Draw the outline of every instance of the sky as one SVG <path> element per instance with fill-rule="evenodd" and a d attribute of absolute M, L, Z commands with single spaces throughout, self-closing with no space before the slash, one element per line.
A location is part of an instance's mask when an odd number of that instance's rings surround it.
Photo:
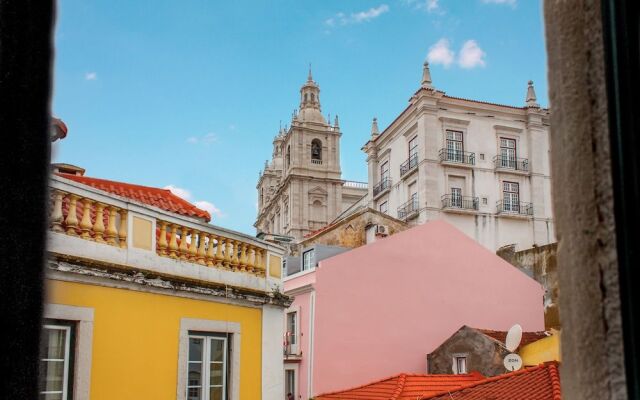
<path fill-rule="evenodd" d="M 429 59 L 434 87 L 450 95 L 512 105 L 524 105 L 528 79 L 534 81 L 539 104 L 548 107 L 542 5 L 540 0 L 322 0 L 223 1 L 219 0 L 59 0 L 55 40 L 53 115 L 63 120 L 69 128 L 68 136 L 52 146 L 52 160 L 85 167 L 87 176 L 165 188 L 211 212 L 213 224 L 255 235 L 258 175 L 272 152 L 272 141 L 281 125 L 290 124 L 292 111 L 299 106 L 299 90 L 311 64 L 314 80 L 320 85 L 322 114 L 339 115 L 341 130 L 341 163 L 343 180 L 367 181 L 367 165 L 361 148 L 369 138 L 372 118 L 377 117 L 381 131 L 407 106 L 409 98 L 420 86 L 423 62 Z"/>

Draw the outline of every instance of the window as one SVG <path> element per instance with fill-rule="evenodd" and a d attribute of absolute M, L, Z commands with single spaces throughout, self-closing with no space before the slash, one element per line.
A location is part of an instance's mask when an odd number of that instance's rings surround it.
<path fill-rule="evenodd" d="M 389 177 L 389 165 L 388 161 L 385 161 L 385 162 L 381 164 L 380 171 L 380 180 L 381 182 L 385 182 Z"/>
<path fill-rule="evenodd" d="M 417 159 L 417 151 L 418 153 L 417 146 L 417 136 L 410 140 L 408 144 L 409 154 L 409 158 L 411 159 L 415 156 Z"/>
<path fill-rule="evenodd" d="M 451 206 L 454 207 L 462 207 L 462 189 L 457 187 L 452 187 L 451 190 Z"/>
<path fill-rule="evenodd" d="M 447 130 L 446 133 L 446 142 L 447 160 L 450 161 L 463 162 L 463 148 L 464 150 L 463 141 L 463 132 Z"/>
<path fill-rule="evenodd" d="M 312 262 L 314 254 L 314 250 L 312 248 L 311 250 L 305 251 L 303 254 L 303 263 L 302 270 L 308 270 L 312 268 Z"/>
<path fill-rule="evenodd" d="M 295 370 L 291 369 L 286 369 L 285 379 L 285 383 L 286 399 L 289 400 L 296 399 L 296 387 Z"/>
<path fill-rule="evenodd" d="M 516 168 L 516 139 L 500 138 L 500 167 L 507 168 Z"/>
<path fill-rule="evenodd" d="M 287 315 L 287 332 L 288 344 L 293 345 L 297 345 L 297 312 L 288 312 Z"/>
<path fill-rule="evenodd" d="M 455 356 L 454 359 L 454 369 L 456 374 L 466 374 L 467 372 L 467 360 L 466 356 Z"/>
<path fill-rule="evenodd" d="M 226 399 L 227 393 L 228 361 L 228 339 L 226 334 L 200 333 L 189 332 L 187 377 L 186 394 L 187 400 L 222 400 Z"/>
<path fill-rule="evenodd" d="M 318 139 L 313 139 L 311 143 L 311 159 L 314 160 L 322 160 L 322 144 L 320 140 Z"/>
<path fill-rule="evenodd" d="M 388 213 L 388 203 L 389 202 L 385 201 L 380 204 L 379 209 L 380 212 L 386 214 Z"/>
<path fill-rule="evenodd" d="M 285 159 L 287 169 L 290 165 L 290 145 L 287 146 L 287 147 Z"/>
<path fill-rule="evenodd" d="M 514 182 L 509 182 L 505 181 L 503 184 L 503 211 L 510 211 L 519 212 L 520 205 L 519 200 L 519 184 Z"/>
<path fill-rule="evenodd" d="M 74 327 L 73 323 L 66 321 L 51 321 L 44 325 L 41 338 L 40 351 L 40 363 L 39 392 L 42 399 L 61 400 L 71 399 L 73 391 L 72 384 L 73 361 L 74 335 Z"/>

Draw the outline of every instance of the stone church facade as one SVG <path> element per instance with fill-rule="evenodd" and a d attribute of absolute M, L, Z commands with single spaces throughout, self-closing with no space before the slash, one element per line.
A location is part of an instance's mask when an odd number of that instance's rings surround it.
<path fill-rule="evenodd" d="M 272 161 L 266 163 L 257 183 L 258 197 L 258 215 L 254 225 L 259 233 L 289 236 L 297 239 L 328 224 L 369 192 L 366 183 L 344 181 L 341 176 L 340 159 L 340 143 L 341 133 L 337 115 L 333 122 L 322 117 L 320 101 L 320 89 L 309 71 L 308 79 L 300 89 L 300 105 L 298 110 L 293 113 L 290 127 L 279 131 L 273 141 Z"/>

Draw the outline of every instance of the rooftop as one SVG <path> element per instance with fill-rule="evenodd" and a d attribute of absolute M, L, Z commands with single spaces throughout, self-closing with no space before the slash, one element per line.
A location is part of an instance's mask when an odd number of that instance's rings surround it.
<path fill-rule="evenodd" d="M 456 375 L 442 375 L 408 374 L 403 373 L 395 376 L 372 382 L 368 384 L 346 390 L 322 394 L 314 398 L 318 400 L 330 399 L 351 400 L 394 400 L 409 399 L 413 400 L 423 396 L 430 396 L 444 391 L 455 390 L 473 383 L 483 380 L 483 376 L 477 373 Z"/>
<path fill-rule="evenodd" d="M 522 338 L 520 342 L 520 346 L 524 346 L 528 344 L 547 337 L 550 335 L 544 331 L 538 331 L 536 332 L 522 332 Z M 504 344 L 507 336 L 507 331 L 501 331 L 473 328 L 480 332 Z"/>
<path fill-rule="evenodd" d="M 436 395 L 423 395 L 420 400 L 434 399 L 451 400 L 488 400 L 511 400 L 516 399 L 539 400 L 561 400 L 560 376 L 557 362 L 549 362 L 538 366 L 524 369 L 475 382 L 456 389 L 446 389 Z"/>

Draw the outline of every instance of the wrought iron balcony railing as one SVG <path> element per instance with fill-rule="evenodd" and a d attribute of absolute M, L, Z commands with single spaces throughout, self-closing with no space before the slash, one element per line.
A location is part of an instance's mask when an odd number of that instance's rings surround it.
<path fill-rule="evenodd" d="M 387 190 L 391 187 L 392 183 L 391 179 L 389 177 L 385 177 L 377 184 L 373 187 L 373 195 L 376 196 L 381 193 Z"/>
<path fill-rule="evenodd" d="M 533 216 L 533 203 L 519 202 L 503 201 L 505 200 L 496 202 L 497 210 L 497 214 L 510 214 L 528 216 Z"/>
<path fill-rule="evenodd" d="M 519 171 L 528 172 L 529 170 L 529 160 L 525 158 L 517 158 L 498 155 L 493 158 L 494 164 L 496 169 L 507 169 Z"/>
<path fill-rule="evenodd" d="M 418 154 L 414 154 L 408 158 L 405 162 L 400 165 L 400 176 L 404 175 L 415 168 L 418 164 Z"/>
<path fill-rule="evenodd" d="M 478 210 L 479 206 L 479 202 L 478 197 L 463 196 L 459 196 L 450 194 L 446 194 L 441 197 L 442 203 L 442 208 L 457 209 L 474 210 Z"/>
<path fill-rule="evenodd" d="M 459 163 L 460 164 L 475 165 L 475 153 L 471 152 L 467 152 L 454 150 L 445 148 L 441 148 L 439 152 L 439 158 L 441 162 Z"/>
<path fill-rule="evenodd" d="M 417 197 L 414 197 L 407 202 L 402 205 L 397 209 L 398 215 L 398 219 L 404 220 L 417 215 L 419 208 L 419 202 Z"/>

